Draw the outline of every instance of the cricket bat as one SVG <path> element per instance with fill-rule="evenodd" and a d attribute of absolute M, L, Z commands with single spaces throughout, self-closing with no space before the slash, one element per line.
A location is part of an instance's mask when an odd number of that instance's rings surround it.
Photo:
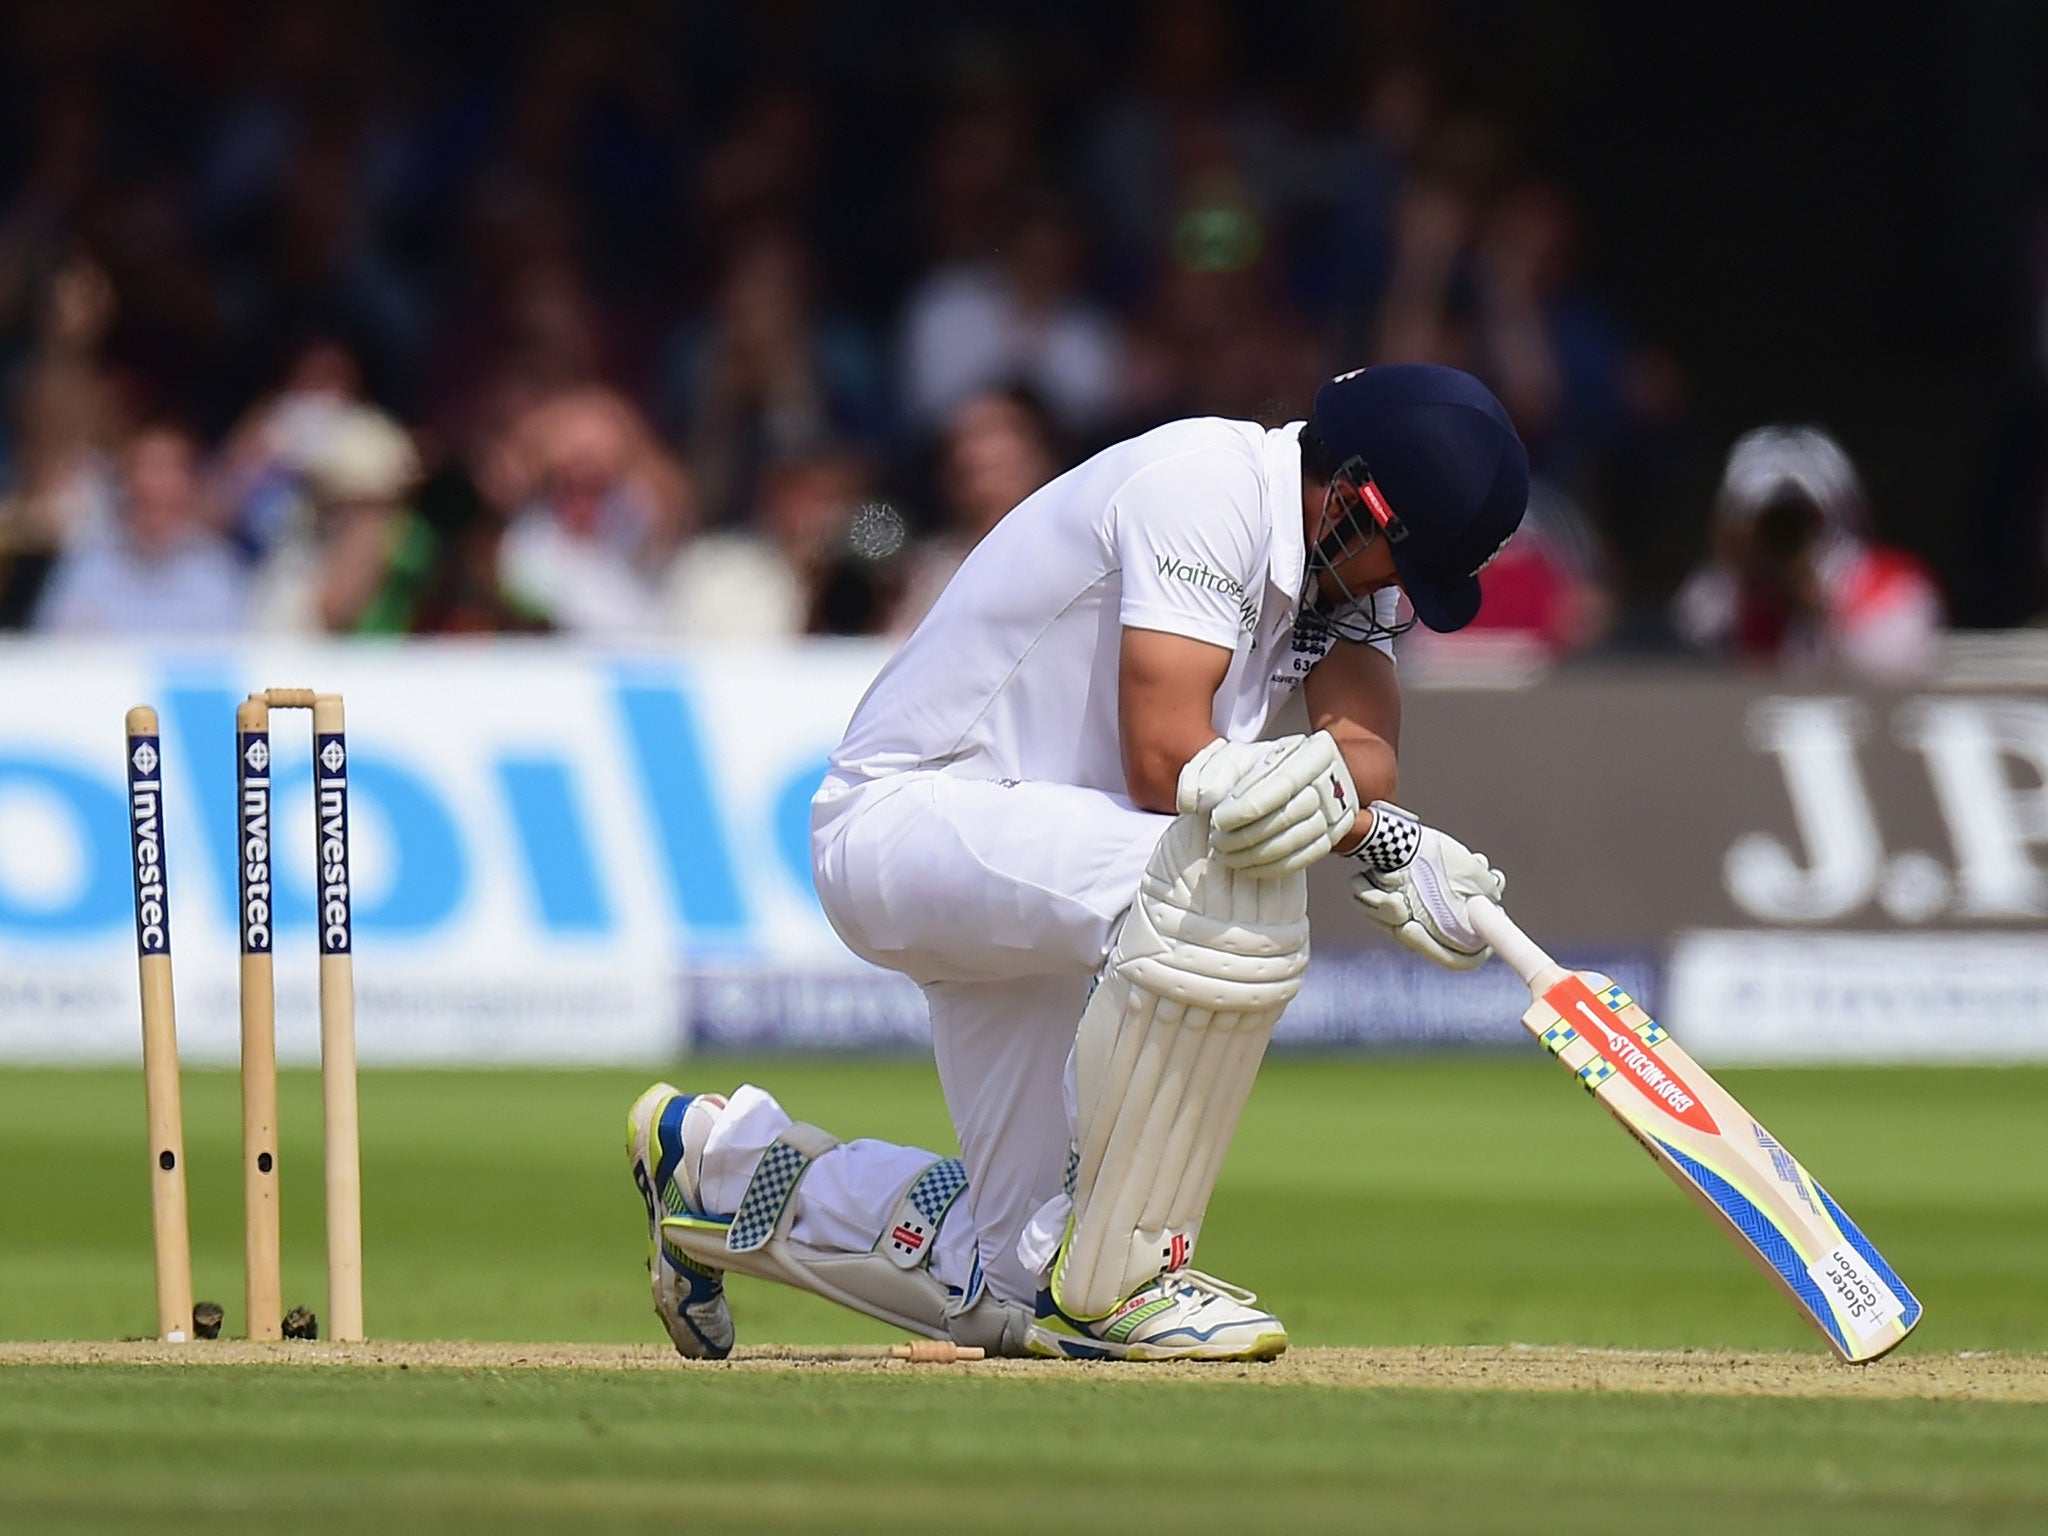
<path fill-rule="evenodd" d="M 1876 1249 L 1805 1168 L 1629 996 L 1604 976 L 1562 968 L 1489 900 L 1475 896 L 1467 906 L 1470 925 L 1528 985 L 1534 999 L 1522 1022 L 1782 1292 L 1846 1363 L 1868 1363 L 1896 1347 L 1919 1321 L 1922 1306 Z"/>

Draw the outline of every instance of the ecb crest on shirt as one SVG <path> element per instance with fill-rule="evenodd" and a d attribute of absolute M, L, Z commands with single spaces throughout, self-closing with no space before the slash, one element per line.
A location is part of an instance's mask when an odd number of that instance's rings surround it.
<path fill-rule="evenodd" d="M 1329 650 L 1332 642 L 1332 628 L 1327 616 L 1312 609 L 1303 609 L 1297 614 L 1292 632 L 1290 654 L 1286 662 L 1274 671 L 1269 680 L 1271 684 L 1289 688 L 1297 686 Z"/>
<path fill-rule="evenodd" d="M 1318 661 L 1330 648 L 1332 631 L 1328 616 L 1312 608 L 1304 608 L 1297 614 L 1293 631 L 1293 650 L 1298 655 L 1306 654 Z"/>

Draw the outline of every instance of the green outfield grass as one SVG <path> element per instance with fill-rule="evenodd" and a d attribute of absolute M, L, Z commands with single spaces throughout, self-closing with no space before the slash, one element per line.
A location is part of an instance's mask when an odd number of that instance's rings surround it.
<path fill-rule="evenodd" d="M 1543 1057 L 1405 1060 L 1281 1057 L 1261 1076 L 1203 1236 L 1202 1266 L 1257 1287 L 1303 1344 L 1518 1342 L 1818 1350 L 1808 1330 L 1614 1124 Z M 655 1337 L 643 1287 L 644 1219 L 620 1151 L 624 1112 L 649 1073 L 368 1073 L 362 1083 L 368 1324 L 380 1338 L 631 1340 Z M 1920 1293 L 1928 1318 L 1907 1348 L 2048 1350 L 2048 1072 L 2029 1070 L 1726 1072 L 1725 1081 L 1803 1159 Z M 0 1339 L 111 1338 L 148 1332 L 153 1320 L 141 1089 L 137 1074 L 16 1071 L 0 1075 Z M 688 1086 L 729 1089 L 743 1079 L 770 1085 L 793 1111 L 846 1135 L 877 1134 L 951 1151 L 951 1134 L 928 1063 L 862 1060 L 711 1061 L 674 1073 Z M 194 1071 L 185 1089 L 197 1291 L 228 1306 L 231 1332 L 241 1329 L 237 1078 Z M 281 1163 L 287 1302 L 323 1303 L 318 1078 L 285 1074 Z M 741 1280 L 734 1301 L 743 1340 L 838 1342 L 890 1336 L 821 1302 Z"/>
<path fill-rule="evenodd" d="M 640 1373 L 13 1366 L 0 1370 L 0 1530 L 614 1527 L 648 1516 L 706 1528 L 779 1528 L 1244 1526 L 1261 1520 L 1317 1529 L 1520 1530 L 2016 1530 L 2048 1527 L 2048 1406 L 1483 1393 L 1046 1378 L 976 1381 L 938 1374 Z M 1540 1055 L 1502 1059 L 1281 1058 L 1262 1076 L 1203 1237 L 1202 1266 L 1259 1288 L 1302 1345 L 1511 1342 L 1820 1351 L 1819 1342 L 1621 1132 Z M 383 1338 L 644 1341 L 660 1337 L 646 1298 L 644 1221 L 619 1149 L 624 1112 L 646 1074 L 366 1073 L 362 1085 L 368 1328 Z M 1729 1071 L 1723 1079 L 1812 1168 L 1921 1295 L 1928 1317 L 1905 1351 L 2048 1351 L 2048 1071 Z M 135 1073 L 7 1071 L 0 1080 L 0 1339 L 115 1338 L 149 1331 L 152 1312 L 140 1080 Z M 677 1074 L 687 1087 L 763 1081 L 796 1113 L 837 1130 L 952 1145 L 928 1063 L 711 1060 Z M 185 1095 L 198 1289 L 241 1327 L 237 1083 L 231 1074 L 189 1073 Z M 286 1297 L 323 1308 L 317 1078 L 288 1074 L 282 1103 Z M 811 1299 L 741 1280 L 733 1298 L 743 1342 L 857 1342 L 890 1335 Z"/>
<path fill-rule="evenodd" d="M 2039 1531 L 2048 1520 L 2048 1406 L 1538 1395 L 1039 1380 L 979 1383 L 948 1375 L 630 1374 L 103 1367 L 12 1372 L 0 1397 L 0 1524 L 14 1532 L 417 1531 L 1089 1531 L 1579 1533 Z"/>

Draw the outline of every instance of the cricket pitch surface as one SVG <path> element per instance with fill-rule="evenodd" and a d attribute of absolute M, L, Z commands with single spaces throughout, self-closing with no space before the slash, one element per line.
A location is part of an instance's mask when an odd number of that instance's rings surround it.
<path fill-rule="evenodd" d="M 1898 1355 L 1864 1366 L 1845 1366 L 1819 1354 L 1653 1351 L 1497 1346 L 1294 1349 L 1276 1362 L 1257 1364 L 1142 1363 L 993 1360 L 945 1365 L 915 1365 L 889 1358 L 882 1348 L 744 1345 L 726 1362 L 690 1362 L 659 1345 L 523 1344 L 488 1342 L 255 1343 L 225 1339 L 176 1345 L 152 1341 L 0 1343 L 0 1368 L 17 1365 L 286 1365 L 457 1370 L 674 1371 L 696 1376 L 726 1372 L 923 1373 L 1036 1380 L 1239 1382 L 1261 1385 L 1531 1392 L 1624 1392 L 1743 1397 L 1799 1397 L 2048 1402 L 2048 1355 L 1994 1352 Z"/>

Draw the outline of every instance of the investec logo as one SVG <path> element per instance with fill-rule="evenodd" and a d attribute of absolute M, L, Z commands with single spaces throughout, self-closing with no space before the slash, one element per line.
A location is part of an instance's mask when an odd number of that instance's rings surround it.
<path fill-rule="evenodd" d="M 131 755 L 130 789 L 138 950 L 143 955 L 168 954 L 168 919 L 161 839 L 159 751 L 153 738 L 140 738 Z"/>
<path fill-rule="evenodd" d="M 272 895 L 270 751 L 264 733 L 244 733 L 241 754 L 242 769 L 240 798 L 242 873 L 242 945 L 244 953 L 266 953 L 272 949 L 273 899 Z"/>
<path fill-rule="evenodd" d="M 320 946 L 322 954 L 345 954 L 351 950 L 348 852 L 346 750 L 341 735 L 322 736 L 316 751 L 316 802 L 319 827 L 320 901 Z"/>

